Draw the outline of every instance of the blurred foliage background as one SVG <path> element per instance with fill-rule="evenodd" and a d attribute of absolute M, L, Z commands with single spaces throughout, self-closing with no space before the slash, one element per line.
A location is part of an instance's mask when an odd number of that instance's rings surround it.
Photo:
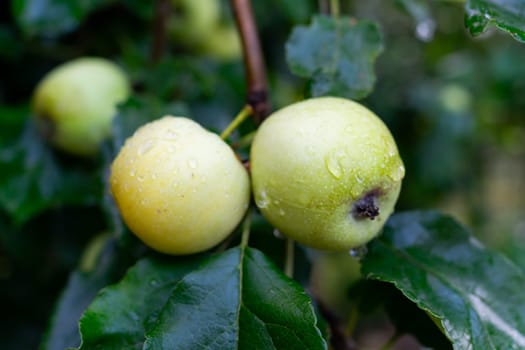
<path fill-rule="evenodd" d="M 209 36 L 219 49 L 183 39 L 196 29 L 189 23 L 180 27 L 183 15 L 174 0 L 163 47 L 159 47 L 158 8 L 163 2 L 108 0 L 71 1 L 61 0 L 13 0 L 0 2 L 0 301 L 3 323 L 0 329 L 0 349 L 32 349 L 40 343 L 54 305 L 71 272 L 76 269 L 87 244 L 102 232 L 122 230 L 109 207 L 105 183 L 108 163 L 115 149 L 136 126 L 167 113 L 188 115 L 215 131 L 221 131 L 244 105 L 245 91 L 244 71 L 238 46 L 227 52 L 221 51 L 232 39 Z M 407 171 L 397 209 L 436 208 L 450 214 L 469 227 L 484 243 L 505 253 L 520 265 L 525 264 L 525 46 L 495 28 L 474 39 L 465 31 L 463 3 L 455 1 L 371 1 L 342 1 L 342 12 L 358 18 L 378 21 L 383 34 L 384 48 L 375 65 L 377 77 L 374 92 L 362 101 L 388 124 L 397 140 Z M 60 63 L 85 55 L 107 57 L 121 65 L 130 76 L 134 87 L 133 97 L 120 109 L 112 144 L 104 145 L 97 159 L 76 159 L 51 148 L 34 128 L 31 119 L 31 97 L 35 86 L 45 73 Z M 274 110 L 305 97 L 306 83 L 291 74 L 285 62 L 284 45 L 294 25 L 309 23 L 311 16 L 319 11 L 319 1 L 270 0 L 253 2 L 268 70 L 271 99 Z M 224 26 L 234 26 L 227 0 L 220 5 L 220 18 Z M 234 136 L 234 141 L 254 129 L 254 125 L 248 122 Z M 263 240 L 256 235 L 253 240 L 256 245 Z"/>

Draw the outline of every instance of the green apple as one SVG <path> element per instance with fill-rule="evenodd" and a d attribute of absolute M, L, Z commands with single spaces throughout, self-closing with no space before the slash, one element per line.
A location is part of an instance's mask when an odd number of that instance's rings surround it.
<path fill-rule="evenodd" d="M 242 48 L 239 33 L 234 25 L 221 24 L 214 28 L 213 32 L 210 32 L 208 38 L 200 44 L 200 52 L 203 54 L 222 61 L 232 61 L 241 58 L 242 54 Z"/>
<path fill-rule="evenodd" d="M 170 17 L 168 25 L 168 30 L 171 35 L 176 41 L 181 42 L 185 45 L 194 47 L 207 40 L 208 36 L 213 32 L 216 26 L 220 21 L 221 13 L 220 4 L 220 0 L 172 0 L 172 4 L 174 9 L 174 15 Z"/>
<path fill-rule="evenodd" d="M 102 140 L 109 136 L 112 119 L 116 113 L 116 105 L 127 98 L 130 92 L 130 85 L 124 72 L 115 63 L 103 58 L 85 57 L 70 61 L 57 67 L 48 73 L 36 87 L 33 98 L 33 111 L 41 127 L 45 131 L 51 142 L 59 148 L 73 154 L 90 156 L 96 153 Z"/>
<path fill-rule="evenodd" d="M 272 114 L 261 125 L 256 134 L 252 145 L 250 162 L 253 190 L 256 204 L 268 221 L 285 235 L 305 245 L 324 250 L 349 250 L 363 245 L 376 236 L 393 210 L 399 194 L 405 170 L 393 137 L 382 121 L 373 113 L 362 105 L 346 99 L 331 97 L 314 98 L 290 105 Z"/>
<path fill-rule="evenodd" d="M 167 116 L 140 127 L 125 143 L 111 165 L 110 185 L 113 196 L 124 220 L 132 232 L 136 235 L 147 245 L 160 252 L 178 255 L 195 253 L 211 248 L 229 235 L 239 223 L 249 206 L 250 186 L 248 173 L 229 146 L 215 134 L 208 131 L 192 120 L 182 117 Z"/>

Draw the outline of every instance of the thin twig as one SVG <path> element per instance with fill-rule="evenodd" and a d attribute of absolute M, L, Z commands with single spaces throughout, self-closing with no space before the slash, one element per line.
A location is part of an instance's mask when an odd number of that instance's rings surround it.
<path fill-rule="evenodd" d="M 247 90 L 247 103 L 253 106 L 254 116 L 258 122 L 262 121 L 269 113 L 271 108 L 268 97 L 268 88 L 265 65 L 258 34 L 254 18 L 250 0 L 230 0 L 232 6 L 242 43 L 244 60 L 246 70 Z"/>
<path fill-rule="evenodd" d="M 150 53 L 150 59 L 153 64 L 158 63 L 162 57 L 165 51 L 166 47 L 166 32 L 167 22 L 169 18 L 171 11 L 171 4 L 169 0 L 157 0 L 155 6 L 155 12 L 153 26 L 153 36 Z"/>

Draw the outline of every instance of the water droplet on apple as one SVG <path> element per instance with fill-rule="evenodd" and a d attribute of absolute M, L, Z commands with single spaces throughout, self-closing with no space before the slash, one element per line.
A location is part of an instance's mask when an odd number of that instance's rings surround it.
<path fill-rule="evenodd" d="M 285 237 L 278 229 L 274 229 L 273 232 L 273 234 L 276 238 L 281 239 L 285 239 Z"/>
<path fill-rule="evenodd" d="M 396 154 L 397 153 L 395 147 L 393 145 L 389 145 L 388 150 L 388 156 L 390 157 L 394 157 Z"/>
<path fill-rule="evenodd" d="M 166 132 L 166 138 L 171 139 L 176 139 L 178 136 L 178 134 L 174 131 L 170 129 L 169 128 Z"/>
<path fill-rule="evenodd" d="M 337 156 L 333 155 L 331 155 L 325 158 L 325 165 L 327 169 L 332 176 L 337 179 L 341 178 L 343 174 L 343 170 L 341 165 Z"/>
<path fill-rule="evenodd" d="M 368 251 L 366 245 L 362 245 L 364 246 L 361 246 L 350 249 L 349 254 L 352 257 L 359 260 L 360 259 L 361 259 L 365 256 Z"/>
<path fill-rule="evenodd" d="M 389 176 L 390 178 L 395 181 L 399 181 L 404 177 L 405 173 L 405 169 L 403 165 L 399 165 Z"/>
<path fill-rule="evenodd" d="M 196 169 L 198 164 L 197 165 L 197 161 L 195 159 L 191 159 L 189 160 L 188 161 L 188 166 L 192 169 Z"/>
<path fill-rule="evenodd" d="M 284 209 L 280 208 L 279 210 L 279 214 L 280 216 L 284 216 L 285 214 L 285 213 Z"/>
<path fill-rule="evenodd" d="M 355 199 L 361 196 L 362 192 L 362 188 L 359 187 L 361 186 L 352 186 L 350 189 L 350 193 L 352 197 L 353 198 Z"/>
<path fill-rule="evenodd" d="M 146 199 L 143 199 L 140 201 L 141 205 L 145 206 L 148 202 Z"/>
<path fill-rule="evenodd" d="M 267 194 L 265 190 L 262 190 L 256 198 L 256 204 L 258 208 L 263 209 L 267 207 L 270 201 Z"/>
<path fill-rule="evenodd" d="M 140 156 L 144 155 L 146 153 L 152 149 L 155 145 L 155 140 L 151 139 L 148 139 L 138 147 L 137 151 L 137 155 Z"/>
<path fill-rule="evenodd" d="M 361 184 L 361 182 L 362 184 L 364 180 L 363 179 L 360 175 L 361 174 L 356 173 L 355 176 L 356 181 Z"/>
<path fill-rule="evenodd" d="M 136 173 L 136 170 L 134 169 L 132 169 L 129 174 L 131 177 L 134 177 Z"/>

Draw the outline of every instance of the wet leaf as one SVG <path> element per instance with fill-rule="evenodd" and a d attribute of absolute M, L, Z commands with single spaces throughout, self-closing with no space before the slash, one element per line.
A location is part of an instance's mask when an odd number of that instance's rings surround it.
<path fill-rule="evenodd" d="M 18 140 L 0 149 L 0 205 L 5 210 L 11 215 L 16 223 L 21 224 L 40 212 L 44 210 L 65 205 L 91 205 L 99 201 L 101 182 L 95 168 L 89 170 L 70 168 L 59 162 L 47 143 L 42 138 L 32 120 L 27 120 L 24 129 L 20 132 Z"/>
<path fill-rule="evenodd" d="M 89 13 L 101 6 L 111 2 L 110 0 L 89 0 L 79 1 L 57 0 L 14 0 L 12 3 L 12 12 L 23 32 L 30 36 L 40 35 L 41 36 L 53 37 L 74 30 Z"/>
<path fill-rule="evenodd" d="M 363 262 L 362 271 L 367 277 L 394 283 L 408 298 L 435 317 L 451 340 L 455 349 L 520 349 L 525 347 L 525 294 L 521 291 L 525 285 L 525 272 L 503 256 L 487 249 L 464 228 L 451 218 L 435 212 L 410 212 L 395 215 L 388 221 L 382 236 L 371 244 L 369 252 Z"/>
<path fill-rule="evenodd" d="M 120 278 L 124 272 L 124 267 L 129 263 L 130 257 L 117 246 L 112 238 L 104 240 L 102 250 L 96 258 L 95 265 L 86 270 L 86 267 L 80 268 L 72 272 L 67 283 L 58 300 L 45 337 L 41 347 L 42 350 L 64 349 L 72 347 L 76 347 L 80 345 L 80 336 L 78 326 L 79 319 L 84 311 L 96 296 L 100 289 Z"/>
<path fill-rule="evenodd" d="M 325 349 L 326 345 L 316 324 L 316 319 L 310 299 L 299 285 L 285 276 L 259 251 L 249 248 L 233 248 L 225 252 L 206 259 L 196 268 L 196 261 L 145 259 L 132 268 L 120 283 L 104 290 L 89 308 L 81 319 L 80 326 L 83 341 L 81 349 L 91 348 L 96 345 L 108 349 L 204 349 Z"/>
<path fill-rule="evenodd" d="M 465 7 L 466 12 L 465 19 L 465 23 L 470 32 L 474 36 L 479 35 L 485 31 L 490 23 L 507 32 L 518 41 L 525 42 L 525 7 L 522 0 L 468 0 Z"/>
<path fill-rule="evenodd" d="M 311 80 L 311 96 L 331 95 L 357 99 L 365 98 L 372 90 L 375 80 L 373 66 L 376 58 L 383 50 L 383 45 L 381 32 L 375 23 L 366 21 L 357 21 L 348 17 L 333 18 L 326 16 L 316 16 L 309 27 L 299 26 L 294 29 L 286 45 L 286 56 L 289 67 L 294 74 Z"/>

